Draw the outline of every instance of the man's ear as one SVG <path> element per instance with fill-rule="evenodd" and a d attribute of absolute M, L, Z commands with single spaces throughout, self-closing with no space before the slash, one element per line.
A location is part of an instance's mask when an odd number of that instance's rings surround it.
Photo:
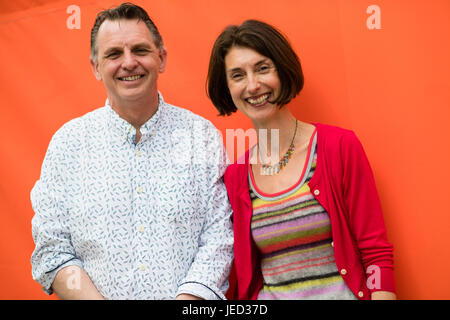
<path fill-rule="evenodd" d="M 159 73 L 163 73 L 165 70 L 167 59 L 167 52 L 165 47 L 163 45 L 159 50 L 159 56 L 160 60 Z"/>
<path fill-rule="evenodd" d="M 98 81 L 102 81 L 102 78 L 100 72 L 98 70 L 98 63 L 95 61 L 91 59 L 90 58 L 90 63 L 94 74 L 96 78 Z"/>

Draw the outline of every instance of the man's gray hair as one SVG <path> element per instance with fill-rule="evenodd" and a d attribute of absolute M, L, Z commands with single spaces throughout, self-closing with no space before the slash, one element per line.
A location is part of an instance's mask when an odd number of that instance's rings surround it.
<path fill-rule="evenodd" d="M 106 20 L 116 21 L 121 19 L 125 19 L 130 20 L 136 19 L 145 23 L 149 30 L 152 36 L 155 46 L 159 49 L 163 48 L 163 43 L 162 38 L 156 26 L 150 18 L 147 13 L 144 9 L 138 6 L 128 2 L 122 4 L 116 8 L 104 10 L 97 15 L 94 25 L 91 31 L 91 60 L 97 61 L 97 55 L 98 51 L 97 44 L 97 34 L 100 27 L 102 23 Z"/>

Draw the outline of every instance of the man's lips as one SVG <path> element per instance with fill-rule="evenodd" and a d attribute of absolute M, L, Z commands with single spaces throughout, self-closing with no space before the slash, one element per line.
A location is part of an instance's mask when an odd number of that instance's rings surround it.
<path fill-rule="evenodd" d="M 145 76 L 143 75 L 130 75 L 132 76 L 118 77 L 119 80 L 124 81 L 134 81 L 139 79 Z"/>

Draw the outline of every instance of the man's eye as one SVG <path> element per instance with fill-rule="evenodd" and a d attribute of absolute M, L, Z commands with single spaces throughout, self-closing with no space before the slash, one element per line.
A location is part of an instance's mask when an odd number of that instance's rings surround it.
<path fill-rule="evenodd" d="M 108 54 L 107 54 L 106 58 L 108 58 L 112 59 L 116 58 L 120 55 L 119 52 L 112 52 Z"/>
<path fill-rule="evenodd" d="M 148 53 L 149 51 L 146 49 L 137 49 L 136 48 L 135 53 L 139 55 L 144 55 Z"/>

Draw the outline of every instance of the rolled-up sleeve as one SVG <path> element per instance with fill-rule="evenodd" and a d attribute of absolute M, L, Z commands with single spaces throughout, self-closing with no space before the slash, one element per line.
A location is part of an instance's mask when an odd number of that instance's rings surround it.
<path fill-rule="evenodd" d="M 370 292 L 378 291 L 386 291 L 395 292 L 393 249 L 393 245 L 388 241 L 382 211 L 381 204 L 379 199 L 374 177 L 368 159 L 360 142 L 353 132 L 349 132 L 344 137 L 342 144 L 345 163 L 343 181 L 346 191 L 344 197 L 346 206 L 349 212 L 349 220 L 360 254 L 360 259 L 365 271 L 369 272 L 371 268 L 375 268 L 380 271 L 380 281 L 378 287 L 369 288 Z"/>
<path fill-rule="evenodd" d="M 66 216 L 67 212 L 67 208 L 65 188 L 65 179 L 63 174 L 67 168 L 64 167 L 64 137 L 60 129 L 53 137 L 48 149 L 42 166 L 40 179 L 36 183 L 31 192 L 31 202 L 35 214 L 32 220 L 32 233 L 35 244 L 35 249 L 31 257 L 32 273 L 33 279 L 42 285 L 44 291 L 48 294 L 53 293 L 51 286 L 58 271 L 62 268 L 71 265 L 77 265 L 82 267 L 81 261 L 76 257 L 74 248 L 71 243 L 71 239 Z"/>
<path fill-rule="evenodd" d="M 223 177 L 228 161 L 220 133 L 211 125 L 205 129 L 205 139 L 203 147 L 206 163 L 199 164 L 205 171 L 204 178 L 199 189 L 201 203 L 201 213 L 205 218 L 203 228 L 199 240 L 199 249 L 186 276 L 180 283 L 177 294 L 186 293 L 210 300 L 225 299 L 225 294 L 229 284 L 228 279 L 233 258 L 233 232 L 231 218 L 232 211 L 224 184 Z"/>

